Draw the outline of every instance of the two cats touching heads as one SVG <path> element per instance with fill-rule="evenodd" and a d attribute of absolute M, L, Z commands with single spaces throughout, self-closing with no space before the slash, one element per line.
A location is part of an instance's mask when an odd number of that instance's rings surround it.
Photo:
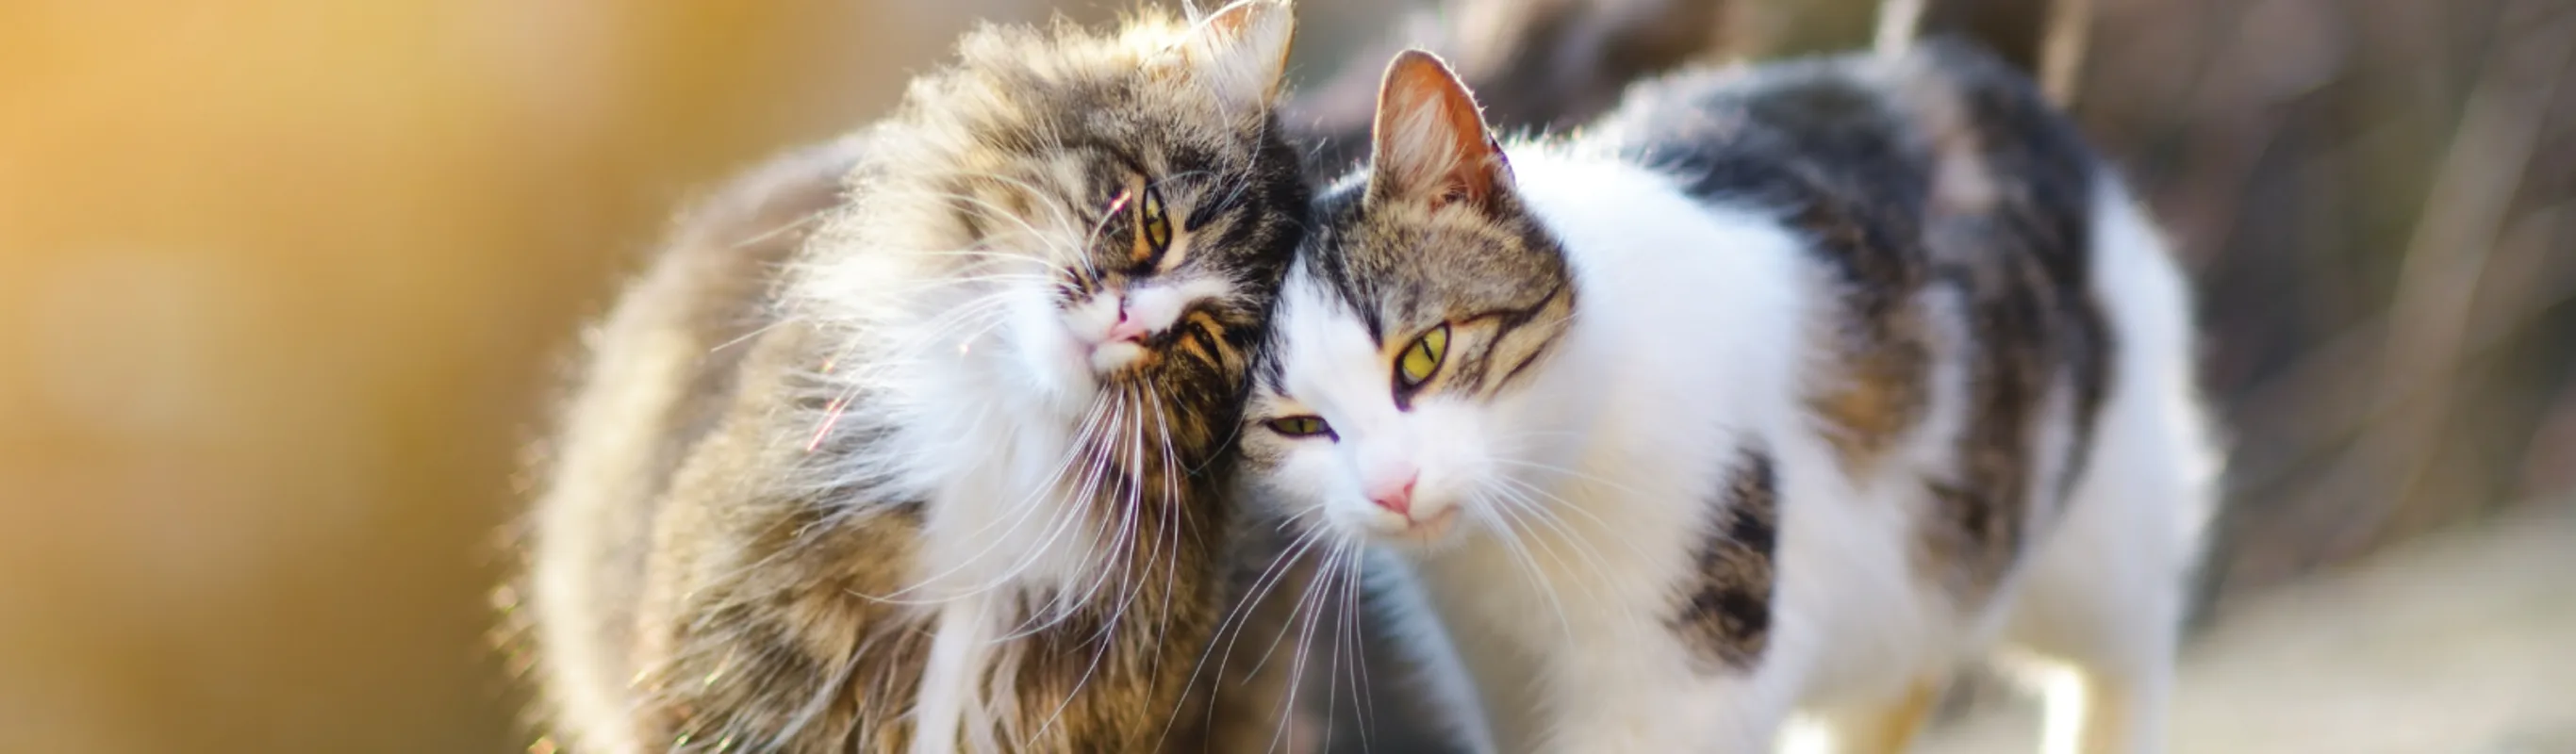
<path fill-rule="evenodd" d="M 999 752 L 1316 751 L 1328 695 L 1411 695 L 1450 750 L 1482 752 L 1756 752 L 1801 735 L 1838 752 L 1902 752 L 1956 667 L 1990 657 L 2047 675 L 2052 751 L 2159 752 L 2188 580 L 2219 465 L 2195 388 L 2188 284 L 2115 174 L 2021 74 L 1966 46 L 1930 41 L 1872 54 L 1686 70 L 1632 86 L 1612 112 L 1568 135 L 1499 138 L 1466 85 L 1430 53 L 1404 52 L 1386 68 L 1365 166 L 1319 181 L 1278 109 L 1293 24 L 1288 0 L 1245 0 L 1185 19 L 1144 11 L 1113 29 L 990 27 L 974 32 L 883 121 L 756 171 L 698 206 L 588 341 L 588 366 L 559 420 L 526 574 L 549 736 L 576 751 Z M 1362 624 L 1384 630 L 1407 662 L 1362 673 L 1351 655 Z"/>

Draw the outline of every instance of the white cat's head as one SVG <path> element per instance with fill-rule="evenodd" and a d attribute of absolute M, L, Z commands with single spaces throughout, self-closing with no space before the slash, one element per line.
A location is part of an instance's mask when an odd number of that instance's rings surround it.
<path fill-rule="evenodd" d="M 1291 515 L 1341 534 L 1420 544 L 1443 542 L 1461 525 L 1510 526 L 1521 506 L 1541 505 L 1542 492 L 1523 481 L 1555 440 L 1546 406 L 1529 388 L 1558 351 L 1574 308 L 1574 287 L 1562 250 L 1516 197 L 1509 168 L 1465 88 L 1428 53 L 1406 52 L 1390 66 L 1381 94 L 1370 169 L 1365 182 L 1346 182 L 1317 201 L 1316 227 L 1283 284 L 1269 346 L 1256 370 L 1242 447 L 1254 482 Z"/>

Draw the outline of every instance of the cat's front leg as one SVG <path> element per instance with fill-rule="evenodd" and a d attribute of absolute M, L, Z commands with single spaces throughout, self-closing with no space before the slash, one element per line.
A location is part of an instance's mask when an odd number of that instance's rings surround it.
<path fill-rule="evenodd" d="M 1902 692 L 1874 703 L 1851 705 L 1817 711 L 1816 720 L 1826 732 L 1830 746 L 1826 749 L 1836 754 L 1905 754 L 1930 718 L 1944 683 L 1935 677 L 1925 677 L 1905 686 Z"/>
<path fill-rule="evenodd" d="M 1438 594 L 1426 591 L 1414 566 L 1395 558 L 1372 559 L 1372 598 L 1382 605 L 1396 641 L 1420 670 L 1425 698 L 1437 718 L 1430 727 L 1447 730 L 1458 746 L 1473 754 L 1515 754 L 1532 750 L 1544 723 L 1538 712 L 1544 675 L 1541 662 L 1510 623 L 1487 621 L 1456 593 Z"/>
<path fill-rule="evenodd" d="M 2170 685 L 2170 672 L 2155 670 L 2133 677 L 2119 677 L 2088 669 L 2068 669 L 2055 674 L 2043 688 L 2044 718 L 2041 753 L 2046 754 L 2155 754 L 2165 751 L 2163 724 L 2165 720 L 2164 700 Z"/>

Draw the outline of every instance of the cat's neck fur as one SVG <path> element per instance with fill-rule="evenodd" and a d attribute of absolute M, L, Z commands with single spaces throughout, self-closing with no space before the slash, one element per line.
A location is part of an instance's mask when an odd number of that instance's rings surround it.
<path fill-rule="evenodd" d="M 1045 502 L 1095 498 L 1103 481 L 1093 475 L 1057 473 L 1068 464 L 1080 464 L 1077 434 L 1087 420 L 1101 422 L 1100 412 L 1068 411 L 1030 386 L 1012 383 L 1018 371 L 998 349 L 978 354 L 967 339 L 941 340 L 911 356 L 919 367 L 873 385 L 889 418 L 889 440 L 874 457 L 852 458 L 843 473 L 884 473 L 925 492 L 922 556 L 916 578 L 922 597 L 935 600 L 999 589 L 1034 589 L 1052 593 L 1046 603 L 1056 611 L 1074 609 L 1115 574 L 1106 574 L 1083 507 Z M 923 337 L 919 333 L 883 334 L 881 338 Z"/>
<path fill-rule="evenodd" d="M 1793 378 L 1800 370 L 1808 284 L 1795 240 L 1777 222 L 1754 212 L 1710 208 L 1680 191 L 1669 177 L 1580 145 L 1525 143 L 1508 148 L 1523 201 L 1566 251 L 1578 300 L 1564 352 L 1550 359 L 1529 390 L 1511 397 L 1508 410 L 1535 417 L 1559 438 L 1541 445 L 1554 455 L 1534 460 L 1606 479 L 1624 479 L 1642 468 L 1688 468 L 1718 461 L 1727 439 L 1792 416 L 1785 408 L 1796 403 Z M 1531 479 L 1546 487 L 1584 481 L 1584 477 L 1539 472 Z M 1693 328 L 1680 323 L 1728 322 L 1724 328 Z"/>

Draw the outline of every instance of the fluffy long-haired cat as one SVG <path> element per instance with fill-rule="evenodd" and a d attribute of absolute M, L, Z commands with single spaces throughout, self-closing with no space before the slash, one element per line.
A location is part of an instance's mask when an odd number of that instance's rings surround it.
<path fill-rule="evenodd" d="M 1370 167 L 1317 197 L 1317 227 L 1291 268 L 1256 377 L 1244 444 L 1253 481 L 1319 540 L 1386 551 L 1413 647 L 1459 672 L 1443 684 L 1474 747 L 1509 752 L 1767 751 L 1794 716 L 1812 716 L 1841 751 L 1901 751 L 1958 661 L 2006 654 L 2061 671 L 2048 736 L 2060 751 L 2157 752 L 2190 567 L 2217 469 L 2195 388 L 2187 284 L 2122 184 L 2026 80 L 1983 53 L 1936 42 L 1900 52 L 1695 72 L 1639 86 L 1604 120 L 1568 139 L 1497 142 L 1467 91 L 1429 54 L 1399 55 L 1383 79 Z"/>
<path fill-rule="evenodd" d="M 592 367 L 575 401 L 537 514 L 531 602 L 555 730 L 577 751 L 1146 751 L 1191 740 L 1184 693 L 1225 610 L 1226 448 L 1238 425 L 1246 368 L 1309 198 L 1272 112 L 1292 31 L 1286 0 L 1245 0 L 1190 23 L 1147 12 L 1106 35 L 1073 27 L 980 29 L 961 42 L 959 61 L 916 79 L 897 114 L 845 142 L 756 174 L 681 227 L 679 238 L 592 339 Z"/>

